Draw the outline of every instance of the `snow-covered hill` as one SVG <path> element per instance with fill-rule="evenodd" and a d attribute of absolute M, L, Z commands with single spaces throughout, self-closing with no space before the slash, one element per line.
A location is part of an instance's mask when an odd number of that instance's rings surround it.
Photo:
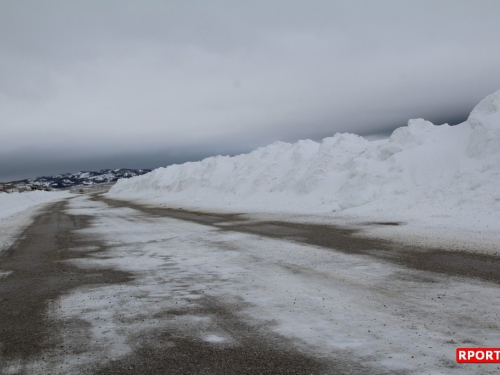
<path fill-rule="evenodd" d="M 168 166 L 142 176 L 120 181 L 110 190 L 109 195 L 116 198 L 140 200 L 144 202 L 161 203 L 176 207 L 184 206 L 211 209 L 252 212 L 287 212 L 321 214 L 385 220 L 424 221 L 428 224 L 445 222 L 457 228 L 499 232 L 500 228 L 500 90 L 480 102 L 474 109 L 466 122 L 455 126 L 433 124 L 422 119 L 410 120 L 407 126 L 396 129 L 388 140 L 369 141 L 355 134 L 338 134 L 319 143 L 307 140 L 291 144 L 278 142 L 246 154 L 233 157 L 221 156 L 208 158 L 202 161 Z"/>
<path fill-rule="evenodd" d="M 91 185 L 101 183 L 118 181 L 116 180 L 123 178 L 128 178 L 141 175 L 150 172 L 150 169 L 104 169 L 97 171 L 85 171 L 74 173 L 67 173 L 54 176 L 46 176 L 33 179 L 27 179 L 14 182 L 19 183 L 54 188 L 65 188 L 83 185 Z"/>

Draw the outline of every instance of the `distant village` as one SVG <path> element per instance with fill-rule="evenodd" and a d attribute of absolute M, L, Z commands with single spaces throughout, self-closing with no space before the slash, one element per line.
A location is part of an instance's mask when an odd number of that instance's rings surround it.
<path fill-rule="evenodd" d="M 52 191 L 52 187 L 43 186 L 35 184 L 19 183 L 1 183 L 0 181 L 0 193 L 4 193 L 27 192 L 39 190 L 40 191 Z"/>
<path fill-rule="evenodd" d="M 132 177 L 142 175 L 151 171 L 151 169 L 136 169 L 120 168 L 118 169 L 102 169 L 98 171 L 84 171 L 73 173 L 67 173 L 54 176 L 45 176 L 32 179 L 27 179 L 2 183 L 0 181 L 0 192 L 8 193 L 36 191 L 50 191 L 62 189 L 71 189 L 88 187 L 96 185 L 102 185 L 106 183 L 114 183 L 119 179 Z"/>

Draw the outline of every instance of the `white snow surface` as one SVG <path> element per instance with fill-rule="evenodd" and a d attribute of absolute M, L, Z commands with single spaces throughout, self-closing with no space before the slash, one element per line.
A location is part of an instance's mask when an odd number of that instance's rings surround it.
<path fill-rule="evenodd" d="M 337 134 L 318 143 L 310 140 L 304 140 L 293 144 L 277 142 L 249 153 L 233 157 L 225 156 L 210 157 L 199 162 L 192 162 L 157 169 L 147 174 L 118 182 L 108 193 L 110 197 L 178 207 L 225 211 L 298 213 L 333 218 L 354 218 L 358 220 L 402 221 L 425 232 L 440 227 L 464 236 L 497 237 L 500 231 L 500 90 L 481 101 L 474 109 L 466 122 L 455 126 L 433 124 L 422 119 L 410 120 L 407 126 L 396 129 L 388 139 L 369 141 L 355 134 Z"/>
<path fill-rule="evenodd" d="M 72 195 L 67 191 L 57 192 L 34 191 L 33 192 L 13 193 L 0 193 L 0 251 L 4 250 L 13 243 L 16 237 L 24 227 L 30 223 L 33 216 L 38 208 L 43 204 L 63 199 Z"/>

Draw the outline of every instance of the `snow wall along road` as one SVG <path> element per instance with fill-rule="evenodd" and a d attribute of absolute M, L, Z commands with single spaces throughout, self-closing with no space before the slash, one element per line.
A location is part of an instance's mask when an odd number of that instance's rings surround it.
<path fill-rule="evenodd" d="M 500 90 L 480 102 L 474 109 L 466 122 L 455 126 L 433 124 L 422 119 L 410 120 L 407 126 L 396 129 L 387 140 L 369 141 L 355 134 L 337 134 L 319 143 L 307 140 L 291 144 L 278 142 L 235 157 L 221 156 L 211 157 L 199 162 L 192 162 L 157 169 L 145 175 L 120 181 L 108 192 L 111 197 L 154 203 L 162 203 L 175 207 L 191 207 L 232 211 L 313 213 L 339 216 L 376 217 L 388 220 L 404 220 L 452 217 L 457 222 L 467 221 L 486 229 L 498 230 L 500 220 Z"/>

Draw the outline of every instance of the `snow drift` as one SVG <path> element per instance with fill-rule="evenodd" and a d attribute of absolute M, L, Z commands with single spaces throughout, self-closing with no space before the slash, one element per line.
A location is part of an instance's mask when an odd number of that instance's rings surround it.
<path fill-rule="evenodd" d="M 29 192 L 20 193 L 16 192 L 12 193 L 0 193 L 0 220 L 9 220 L 12 216 L 24 211 L 41 205 L 45 203 L 51 202 L 63 199 L 71 196 L 72 195 L 65 191 L 56 192 L 35 191 Z"/>
<path fill-rule="evenodd" d="M 500 90 L 480 102 L 471 113 L 467 121 L 456 126 L 436 125 L 422 119 L 410 120 L 407 126 L 396 129 L 387 140 L 369 141 L 355 134 L 337 134 L 319 143 L 307 140 L 291 144 L 278 142 L 246 154 L 233 157 L 223 156 L 211 157 L 199 162 L 193 162 L 157 169 L 145 175 L 120 181 L 108 192 L 111 197 L 166 204 L 176 207 L 184 206 L 211 209 L 287 212 L 339 215 L 376 216 L 384 219 L 405 220 L 449 217 L 458 222 L 465 220 L 484 229 L 490 228 L 500 221 Z"/>
<path fill-rule="evenodd" d="M 0 193 L 0 252 L 6 249 L 15 241 L 16 237 L 31 221 L 36 210 L 36 208 L 44 204 L 70 197 L 71 193 L 64 191 L 55 192 L 37 191 L 19 193 Z"/>

